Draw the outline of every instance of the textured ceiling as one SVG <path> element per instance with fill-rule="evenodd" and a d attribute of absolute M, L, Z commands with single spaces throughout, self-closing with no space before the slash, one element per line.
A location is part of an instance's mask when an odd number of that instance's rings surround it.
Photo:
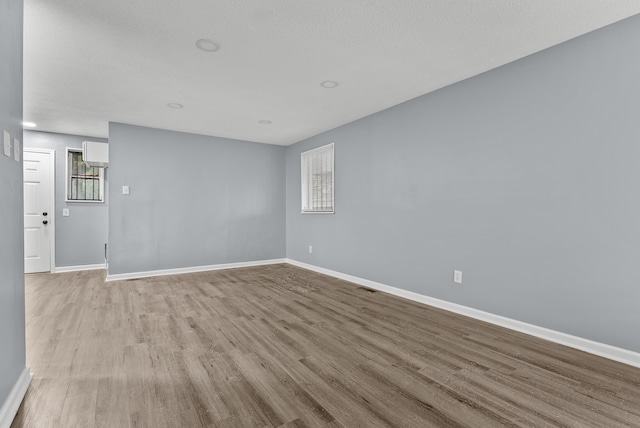
<path fill-rule="evenodd" d="M 288 145 L 520 58 L 640 12 L 639 0 L 399 0 L 188 0 L 25 0 L 24 79 L 24 119 L 38 123 L 39 130 L 107 138 L 109 121 L 259 142 Z M 195 47 L 197 39 L 211 39 L 220 45 L 218 52 L 204 52 Z M 339 81 L 337 88 L 322 88 L 321 81 Z M 168 108 L 169 103 L 183 104 L 183 109 Z"/>

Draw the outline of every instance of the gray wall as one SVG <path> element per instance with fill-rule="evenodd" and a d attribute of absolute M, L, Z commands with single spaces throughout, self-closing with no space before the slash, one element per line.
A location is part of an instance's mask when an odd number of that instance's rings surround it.
<path fill-rule="evenodd" d="M 5 157 L 0 148 L 0 406 L 1 408 L 25 366 L 24 264 L 23 237 L 23 195 L 22 162 L 14 161 L 12 148 L 12 158 Z M 22 60 L 23 2 L 16 0 L 0 0 L 0 146 L 2 142 L 2 131 L 6 130 L 14 137 L 22 141 Z"/>
<path fill-rule="evenodd" d="M 640 54 L 640 15 L 307 140 L 287 148 L 287 254 L 289 258 L 631 350 L 640 351 L 640 268 Z M 300 215 L 300 151 L 335 141 L 336 214 L 332 215 Z M 453 269 L 463 270 L 463 285 L 452 284 Z M 313 255 L 307 252 L 308 245 L 313 245 Z"/>
<path fill-rule="evenodd" d="M 51 149 L 55 150 L 55 181 L 55 202 L 56 226 L 55 230 L 56 248 L 56 267 L 89 265 L 105 263 L 104 246 L 107 242 L 108 228 L 108 198 L 102 203 L 65 202 L 66 170 L 66 148 L 81 148 L 84 140 L 107 142 L 106 139 L 24 130 L 25 147 Z M 105 193 L 108 194 L 108 183 L 109 169 L 105 168 Z M 62 217 L 62 209 L 67 207 L 70 211 L 70 217 Z"/>
<path fill-rule="evenodd" d="M 110 154 L 109 231 L 109 274 L 116 274 L 279 258 L 285 257 L 285 166 L 284 147 L 167 131 L 115 123 L 111 123 L 109 133 Z M 122 195 L 122 185 L 130 185 L 130 196 Z"/>

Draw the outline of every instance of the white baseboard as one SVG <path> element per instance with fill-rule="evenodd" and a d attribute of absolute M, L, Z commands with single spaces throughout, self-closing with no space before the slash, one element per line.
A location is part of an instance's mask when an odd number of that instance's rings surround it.
<path fill-rule="evenodd" d="M 99 264 L 84 265 L 74 266 L 68 266 L 56 267 L 51 273 L 59 273 L 76 272 L 81 271 L 96 270 L 105 269 L 105 263 Z"/>
<path fill-rule="evenodd" d="M 159 270 L 142 272 L 138 272 L 119 274 L 108 274 L 105 281 L 113 281 L 133 279 L 180 274 L 201 272 L 208 271 L 246 267 L 258 266 L 274 264 L 287 263 L 286 259 L 270 259 L 272 260 L 267 260 L 222 264 L 181 268 Z"/>
<path fill-rule="evenodd" d="M 16 415 L 32 379 L 32 375 L 28 367 L 25 367 L 9 395 L 0 409 L 0 428 L 9 428 Z"/>
<path fill-rule="evenodd" d="M 394 295 L 456 313 L 540 338 L 629 365 L 640 368 L 640 353 L 609 345 L 515 320 L 468 307 L 434 298 L 354 276 L 289 259 L 285 259 L 287 263 L 306 269 L 341 279 Z"/>

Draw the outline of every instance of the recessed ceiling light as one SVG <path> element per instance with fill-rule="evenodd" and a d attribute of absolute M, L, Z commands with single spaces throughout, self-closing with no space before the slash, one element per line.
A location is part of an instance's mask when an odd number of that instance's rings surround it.
<path fill-rule="evenodd" d="M 31 128 L 35 128 L 37 125 L 35 123 L 31 122 L 22 122 L 23 127 Z"/>
<path fill-rule="evenodd" d="M 338 82 L 334 81 L 323 81 L 321 84 L 322 87 L 331 89 L 336 87 L 340 84 Z"/>
<path fill-rule="evenodd" d="M 262 124 L 272 124 L 272 121 L 268 120 L 260 120 L 259 123 Z"/>
<path fill-rule="evenodd" d="M 216 52 L 220 49 L 220 45 L 217 43 L 209 39 L 200 39 L 195 42 L 197 48 L 204 51 L 209 52 Z"/>
<path fill-rule="evenodd" d="M 167 106 L 174 109 L 182 109 L 184 106 L 182 104 L 176 103 L 168 103 Z"/>

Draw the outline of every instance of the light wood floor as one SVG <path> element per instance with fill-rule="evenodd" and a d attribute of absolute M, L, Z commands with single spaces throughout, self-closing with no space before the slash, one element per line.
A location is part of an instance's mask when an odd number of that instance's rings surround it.
<path fill-rule="evenodd" d="M 640 370 L 517 333 L 287 265 L 269 266 L 106 283 L 100 271 L 50 275 L 29 275 L 26 280 L 27 322 L 27 356 L 34 378 L 12 427 L 445 427 L 550 426 L 595 427 L 640 426 Z"/>

